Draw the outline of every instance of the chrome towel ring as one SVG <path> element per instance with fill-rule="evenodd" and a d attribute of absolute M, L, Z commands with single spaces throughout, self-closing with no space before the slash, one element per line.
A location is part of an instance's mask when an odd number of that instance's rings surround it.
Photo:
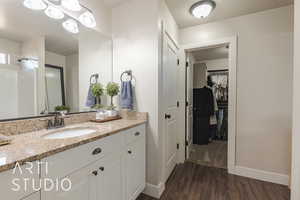
<path fill-rule="evenodd" d="M 130 82 L 132 79 L 132 71 L 131 70 L 127 70 L 123 72 L 120 77 L 121 82 L 123 82 L 123 76 L 125 75 L 130 76 Z"/>
<path fill-rule="evenodd" d="M 92 74 L 90 77 L 90 85 L 93 84 L 94 84 L 98 83 L 99 74 Z M 95 81 L 94 83 L 93 81 L 93 77 Z"/>

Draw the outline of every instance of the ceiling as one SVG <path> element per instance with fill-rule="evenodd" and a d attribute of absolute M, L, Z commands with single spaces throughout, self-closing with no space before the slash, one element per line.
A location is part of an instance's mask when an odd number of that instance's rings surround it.
<path fill-rule="evenodd" d="M 190 15 L 189 10 L 192 4 L 200 0 L 166 0 L 167 4 L 179 27 L 183 28 L 191 26 L 198 25 L 215 21 L 248 14 L 262 11 L 264 10 L 276 8 L 292 4 L 293 0 L 214 0 L 217 4 L 216 8 L 208 18 L 202 19 L 197 19 Z"/>
<path fill-rule="evenodd" d="M 103 0 L 104 4 L 107 6 L 112 8 L 117 6 L 125 1 L 126 0 Z"/>
<path fill-rule="evenodd" d="M 217 59 L 228 58 L 228 48 L 226 46 L 222 46 L 220 47 L 210 48 L 206 49 L 198 50 L 191 52 L 196 61 L 212 60 Z"/>

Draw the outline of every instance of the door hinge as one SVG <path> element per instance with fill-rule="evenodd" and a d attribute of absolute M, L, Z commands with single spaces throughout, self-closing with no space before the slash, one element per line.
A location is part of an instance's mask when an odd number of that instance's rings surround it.
<path fill-rule="evenodd" d="M 177 101 L 177 107 L 181 106 L 180 105 L 179 101 Z"/>
<path fill-rule="evenodd" d="M 180 63 L 180 60 L 178 58 L 177 60 L 177 65 L 181 64 Z"/>
<path fill-rule="evenodd" d="M 177 149 L 179 149 L 179 143 L 177 143 Z"/>
<path fill-rule="evenodd" d="M 189 67 L 189 63 L 187 61 L 186 63 L 186 67 Z"/>
<path fill-rule="evenodd" d="M 189 102 L 187 100 L 186 102 L 186 107 L 190 106 L 189 105 Z"/>
<path fill-rule="evenodd" d="M 189 142 L 187 140 L 186 142 L 186 146 L 189 146 Z"/>

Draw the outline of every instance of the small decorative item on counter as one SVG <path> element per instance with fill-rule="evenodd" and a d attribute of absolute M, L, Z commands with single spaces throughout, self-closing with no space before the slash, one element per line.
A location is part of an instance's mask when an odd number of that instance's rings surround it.
<path fill-rule="evenodd" d="M 100 104 L 97 104 L 95 105 L 91 108 L 97 111 L 96 115 L 96 119 L 99 120 L 103 120 L 105 117 L 105 113 L 104 106 Z"/>
<path fill-rule="evenodd" d="M 99 110 L 96 114 L 96 120 L 105 120 L 107 116 L 106 111 L 102 110 Z"/>
<path fill-rule="evenodd" d="M 107 95 L 111 97 L 111 102 L 110 106 L 106 107 L 106 113 L 108 117 L 113 117 L 118 116 L 118 111 L 114 110 L 116 109 L 116 106 L 114 106 L 113 101 L 113 97 L 118 95 L 120 91 L 120 88 L 118 84 L 114 82 L 109 82 L 111 83 L 108 83 L 106 87 L 106 91 Z"/>
<path fill-rule="evenodd" d="M 100 105 L 101 103 L 101 96 L 103 95 L 104 91 L 102 84 L 98 83 L 96 83 L 92 85 L 92 93 L 95 98 L 96 98 L 96 106 L 97 104 Z"/>
<path fill-rule="evenodd" d="M 118 84 L 114 82 L 109 82 L 111 83 L 108 83 L 106 87 L 106 91 L 107 95 L 111 97 L 111 105 L 109 106 L 114 107 L 113 101 L 113 97 L 118 95 L 120 91 L 120 88 Z"/>
<path fill-rule="evenodd" d="M 61 106 L 56 106 L 55 109 L 55 111 L 60 113 L 61 115 L 65 115 L 70 111 L 70 107 L 63 105 L 59 105 Z"/>
<path fill-rule="evenodd" d="M 116 110 L 114 109 L 117 107 L 113 106 L 107 106 L 106 109 L 106 115 L 109 117 L 114 117 L 119 115 L 119 112 Z"/>

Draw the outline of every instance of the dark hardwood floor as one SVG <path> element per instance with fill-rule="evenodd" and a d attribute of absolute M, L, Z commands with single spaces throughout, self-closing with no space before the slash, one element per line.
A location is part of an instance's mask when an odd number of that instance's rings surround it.
<path fill-rule="evenodd" d="M 184 164 L 178 165 L 167 183 L 165 191 L 160 200 L 289 200 L 290 193 L 288 187 L 271 183 L 270 183 L 228 174 L 225 169 L 221 169 L 203 166 L 188 162 Z M 155 200 L 155 199 L 142 194 L 137 200 Z"/>

